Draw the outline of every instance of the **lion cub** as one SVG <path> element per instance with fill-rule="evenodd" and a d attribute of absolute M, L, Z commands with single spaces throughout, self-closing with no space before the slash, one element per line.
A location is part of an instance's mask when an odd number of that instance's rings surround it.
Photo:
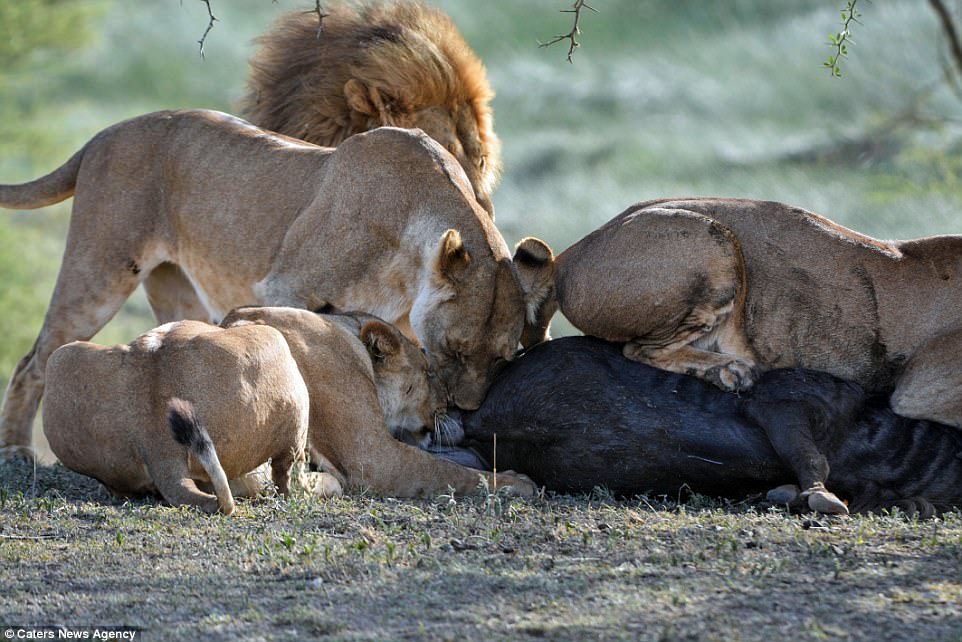
<path fill-rule="evenodd" d="M 492 474 L 470 469 L 433 456 L 394 438 L 392 434 L 414 444 L 423 444 L 430 430 L 442 423 L 447 405 L 446 389 L 430 366 L 424 353 L 395 328 L 367 314 L 323 315 L 300 309 L 279 307 L 245 307 L 232 310 L 220 325 L 229 328 L 239 323 L 264 323 L 282 332 L 308 386 L 310 398 L 310 423 L 308 441 L 312 458 L 345 489 L 365 488 L 386 496 L 409 497 L 441 493 L 453 488 L 457 493 L 476 493 L 482 476 L 491 488 L 496 484 Z M 533 495 L 537 489 L 530 479 L 507 470 L 498 474 L 496 482 L 521 495 Z"/>
<path fill-rule="evenodd" d="M 273 481 L 282 494 L 289 491 L 291 467 L 305 450 L 309 412 L 309 394 L 283 335 L 271 327 L 252 324 L 226 329 L 195 321 L 183 321 L 159 326 L 126 345 L 103 346 L 88 342 L 74 342 L 57 349 L 47 364 L 47 391 L 43 407 L 43 429 L 54 453 L 66 467 L 101 481 L 114 496 L 136 496 L 158 491 L 172 505 L 190 504 L 209 512 L 231 513 L 235 507 L 226 480 L 241 477 L 270 459 Z M 200 491 L 196 482 L 213 482 L 216 497 Z"/>
<path fill-rule="evenodd" d="M 307 446 L 325 474 L 320 495 L 340 495 L 344 488 L 366 487 L 385 495 L 410 496 L 454 490 L 467 493 L 477 489 L 481 473 L 441 460 L 394 439 L 391 433 L 421 443 L 445 411 L 446 392 L 421 351 L 395 328 L 369 315 L 318 315 L 301 309 L 252 307 L 233 310 L 219 327 L 193 321 L 170 323 L 146 333 L 130 344 L 107 347 L 79 341 L 58 348 L 47 364 L 48 381 L 43 412 L 44 431 L 54 453 L 66 467 L 100 480 L 114 495 L 131 496 L 158 491 L 172 504 L 194 504 L 211 513 L 219 508 L 229 514 L 234 507 L 227 479 L 247 494 L 257 490 L 262 464 L 270 460 L 273 482 L 283 494 L 289 490 L 291 467 Z M 521 494 L 532 495 L 536 487 L 526 477 L 506 471 L 497 480 Z M 211 482 L 217 497 L 199 491 L 196 482 Z"/>

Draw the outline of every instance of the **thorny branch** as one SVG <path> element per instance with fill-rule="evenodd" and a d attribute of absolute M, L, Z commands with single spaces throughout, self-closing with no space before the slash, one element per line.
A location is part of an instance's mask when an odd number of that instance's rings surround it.
<path fill-rule="evenodd" d="M 847 43 L 855 44 L 851 36 L 850 26 L 852 22 L 861 24 L 858 19 L 861 15 L 856 9 L 857 0 L 848 0 L 846 9 L 841 10 L 843 26 L 841 31 L 835 34 L 830 35 L 830 46 L 835 47 L 835 54 L 822 64 L 829 69 L 833 77 L 840 78 L 841 74 L 840 62 L 842 57 L 848 55 L 847 47 Z"/>
<path fill-rule="evenodd" d="M 316 39 L 320 39 L 323 28 L 323 19 L 327 17 L 331 14 L 324 12 L 321 6 L 320 0 L 315 0 L 315 4 L 314 13 L 316 13 L 318 17 L 318 26 L 316 34 Z"/>
<path fill-rule="evenodd" d="M 948 41 L 950 51 L 954 60 L 957 72 L 962 73 L 962 46 L 951 15 L 941 0 L 929 0 L 930 4 L 940 20 L 944 32 Z"/>
<path fill-rule="evenodd" d="M 201 0 L 206 6 L 208 13 L 209 21 L 201 39 L 198 41 L 200 49 L 200 56 L 204 59 L 204 46 L 207 35 L 213 27 L 214 22 L 219 20 L 213 15 L 209 0 Z M 325 12 L 321 4 L 320 0 L 315 0 L 315 6 L 312 12 L 317 14 L 318 18 L 318 27 L 316 36 L 319 40 L 323 29 L 323 20 L 331 14 Z M 276 4 L 277 0 L 272 0 Z"/>
<path fill-rule="evenodd" d="M 209 22 L 203 34 L 202 38 L 198 41 L 199 45 L 199 52 L 202 59 L 205 58 L 204 47 L 206 37 L 213 27 L 214 23 L 218 19 L 213 15 L 209 0 L 200 0 L 205 3 L 209 17 Z"/>
<path fill-rule="evenodd" d="M 561 10 L 562 13 L 574 13 L 573 27 L 569 33 L 556 36 L 548 42 L 543 43 L 539 41 L 539 47 L 547 47 L 564 40 L 569 40 L 570 44 L 567 56 L 568 63 L 573 63 L 572 57 L 576 48 L 580 46 L 575 37 L 581 33 L 579 24 L 581 16 L 581 12 L 583 8 L 596 12 L 596 9 L 586 4 L 586 0 L 576 0 L 571 9 Z"/>

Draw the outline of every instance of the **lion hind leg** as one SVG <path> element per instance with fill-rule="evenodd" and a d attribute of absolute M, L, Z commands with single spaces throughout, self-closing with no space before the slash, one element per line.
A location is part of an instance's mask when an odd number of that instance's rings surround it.
<path fill-rule="evenodd" d="M 173 506 L 188 505 L 197 507 L 209 514 L 217 513 L 221 508 L 221 504 L 216 496 L 201 492 L 193 479 L 185 476 L 178 479 L 172 479 L 168 476 L 162 479 L 155 479 L 158 490 L 165 500 Z"/>
<path fill-rule="evenodd" d="M 158 323 L 160 324 L 187 319 L 203 321 L 209 321 L 212 317 L 201 301 L 189 279 L 180 267 L 173 263 L 163 262 L 150 271 L 143 284 L 151 308 Z"/>
<path fill-rule="evenodd" d="M 297 475 L 296 484 L 307 491 L 310 494 L 320 497 L 335 497 L 342 496 L 344 492 L 342 485 L 336 476 L 328 472 L 302 471 Z"/>
<path fill-rule="evenodd" d="M 149 456 L 144 458 L 148 472 L 158 491 L 165 500 L 173 506 L 188 505 L 197 507 L 209 514 L 213 514 L 221 510 L 221 504 L 217 496 L 202 492 L 190 475 L 186 453 L 183 448 L 171 440 L 170 445 L 151 444 Z"/>
<path fill-rule="evenodd" d="M 276 456 L 271 459 L 271 465 L 272 479 L 277 490 L 281 495 L 286 496 L 290 493 L 291 487 L 291 478 L 292 470 L 297 459 L 295 452 L 289 450 L 279 456 Z"/>
<path fill-rule="evenodd" d="M 755 365 L 753 355 L 739 323 L 740 315 L 732 314 L 735 304 L 733 300 L 719 306 L 706 304 L 696 307 L 671 331 L 635 338 L 624 344 L 623 353 L 626 358 L 668 371 L 695 376 L 710 382 L 725 391 L 742 391 L 751 387 L 755 379 Z"/>

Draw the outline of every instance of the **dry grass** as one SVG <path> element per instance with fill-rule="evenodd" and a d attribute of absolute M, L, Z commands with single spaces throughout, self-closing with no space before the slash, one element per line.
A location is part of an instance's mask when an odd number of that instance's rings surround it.
<path fill-rule="evenodd" d="M 6 464 L 0 470 L 0 624 L 129 625 L 143 629 L 143 639 L 283 639 L 311 637 L 344 640 L 424 639 L 435 640 L 547 639 L 710 640 L 881 640 L 962 640 L 962 515 L 952 514 L 924 523 L 896 514 L 826 520 L 695 497 L 683 505 L 662 497 L 618 501 L 600 492 L 588 497 L 551 497 L 527 502 L 492 496 L 401 501 L 362 496 L 326 501 L 303 496 L 242 502 L 235 517 L 211 516 L 149 502 L 112 501 L 95 483 L 61 468 Z"/>

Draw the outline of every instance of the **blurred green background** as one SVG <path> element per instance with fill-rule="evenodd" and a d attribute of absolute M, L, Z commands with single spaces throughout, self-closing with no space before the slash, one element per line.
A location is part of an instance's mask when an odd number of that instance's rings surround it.
<path fill-rule="evenodd" d="M 497 222 L 510 245 L 527 234 L 542 237 L 558 252 L 634 202 L 651 197 L 711 195 L 774 199 L 809 208 L 874 237 L 901 238 L 962 231 L 962 158 L 962 91 L 947 70 L 946 48 L 936 18 L 925 0 L 881 0 L 859 4 L 863 17 L 839 80 L 821 66 L 831 53 L 827 36 L 839 29 L 842 0 L 593 0 L 599 12 L 583 14 L 581 46 L 569 65 L 564 42 L 543 50 L 536 44 L 570 28 L 569 0 L 438 0 L 485 62 L 496 90 L 495 125 L 504 145 L 504 178 L 495 195 Z M 232 111 L 243 89 L 251 42 L 281 12 L 311 8 L 314 3 L 291 0 L 210 0 L 218 20 L 207 39 L 203 60 L 196 45 L 207 24 L 206 7 L 198 0 L 5 0 L 0 3 L 0 182 L 23 182 L 54 169 L 100 129 L 128 116 L 163 108 L 206 107 Z M 28 351 L 42 320 L 59 265 L 69 216 L 69 204 L 31 212 L 0 211 L 0 384 L 4 385 L 17 360 Z M 97 340 L 124 343 L 154 324 L 144 297 L 139 292 Z"/>

